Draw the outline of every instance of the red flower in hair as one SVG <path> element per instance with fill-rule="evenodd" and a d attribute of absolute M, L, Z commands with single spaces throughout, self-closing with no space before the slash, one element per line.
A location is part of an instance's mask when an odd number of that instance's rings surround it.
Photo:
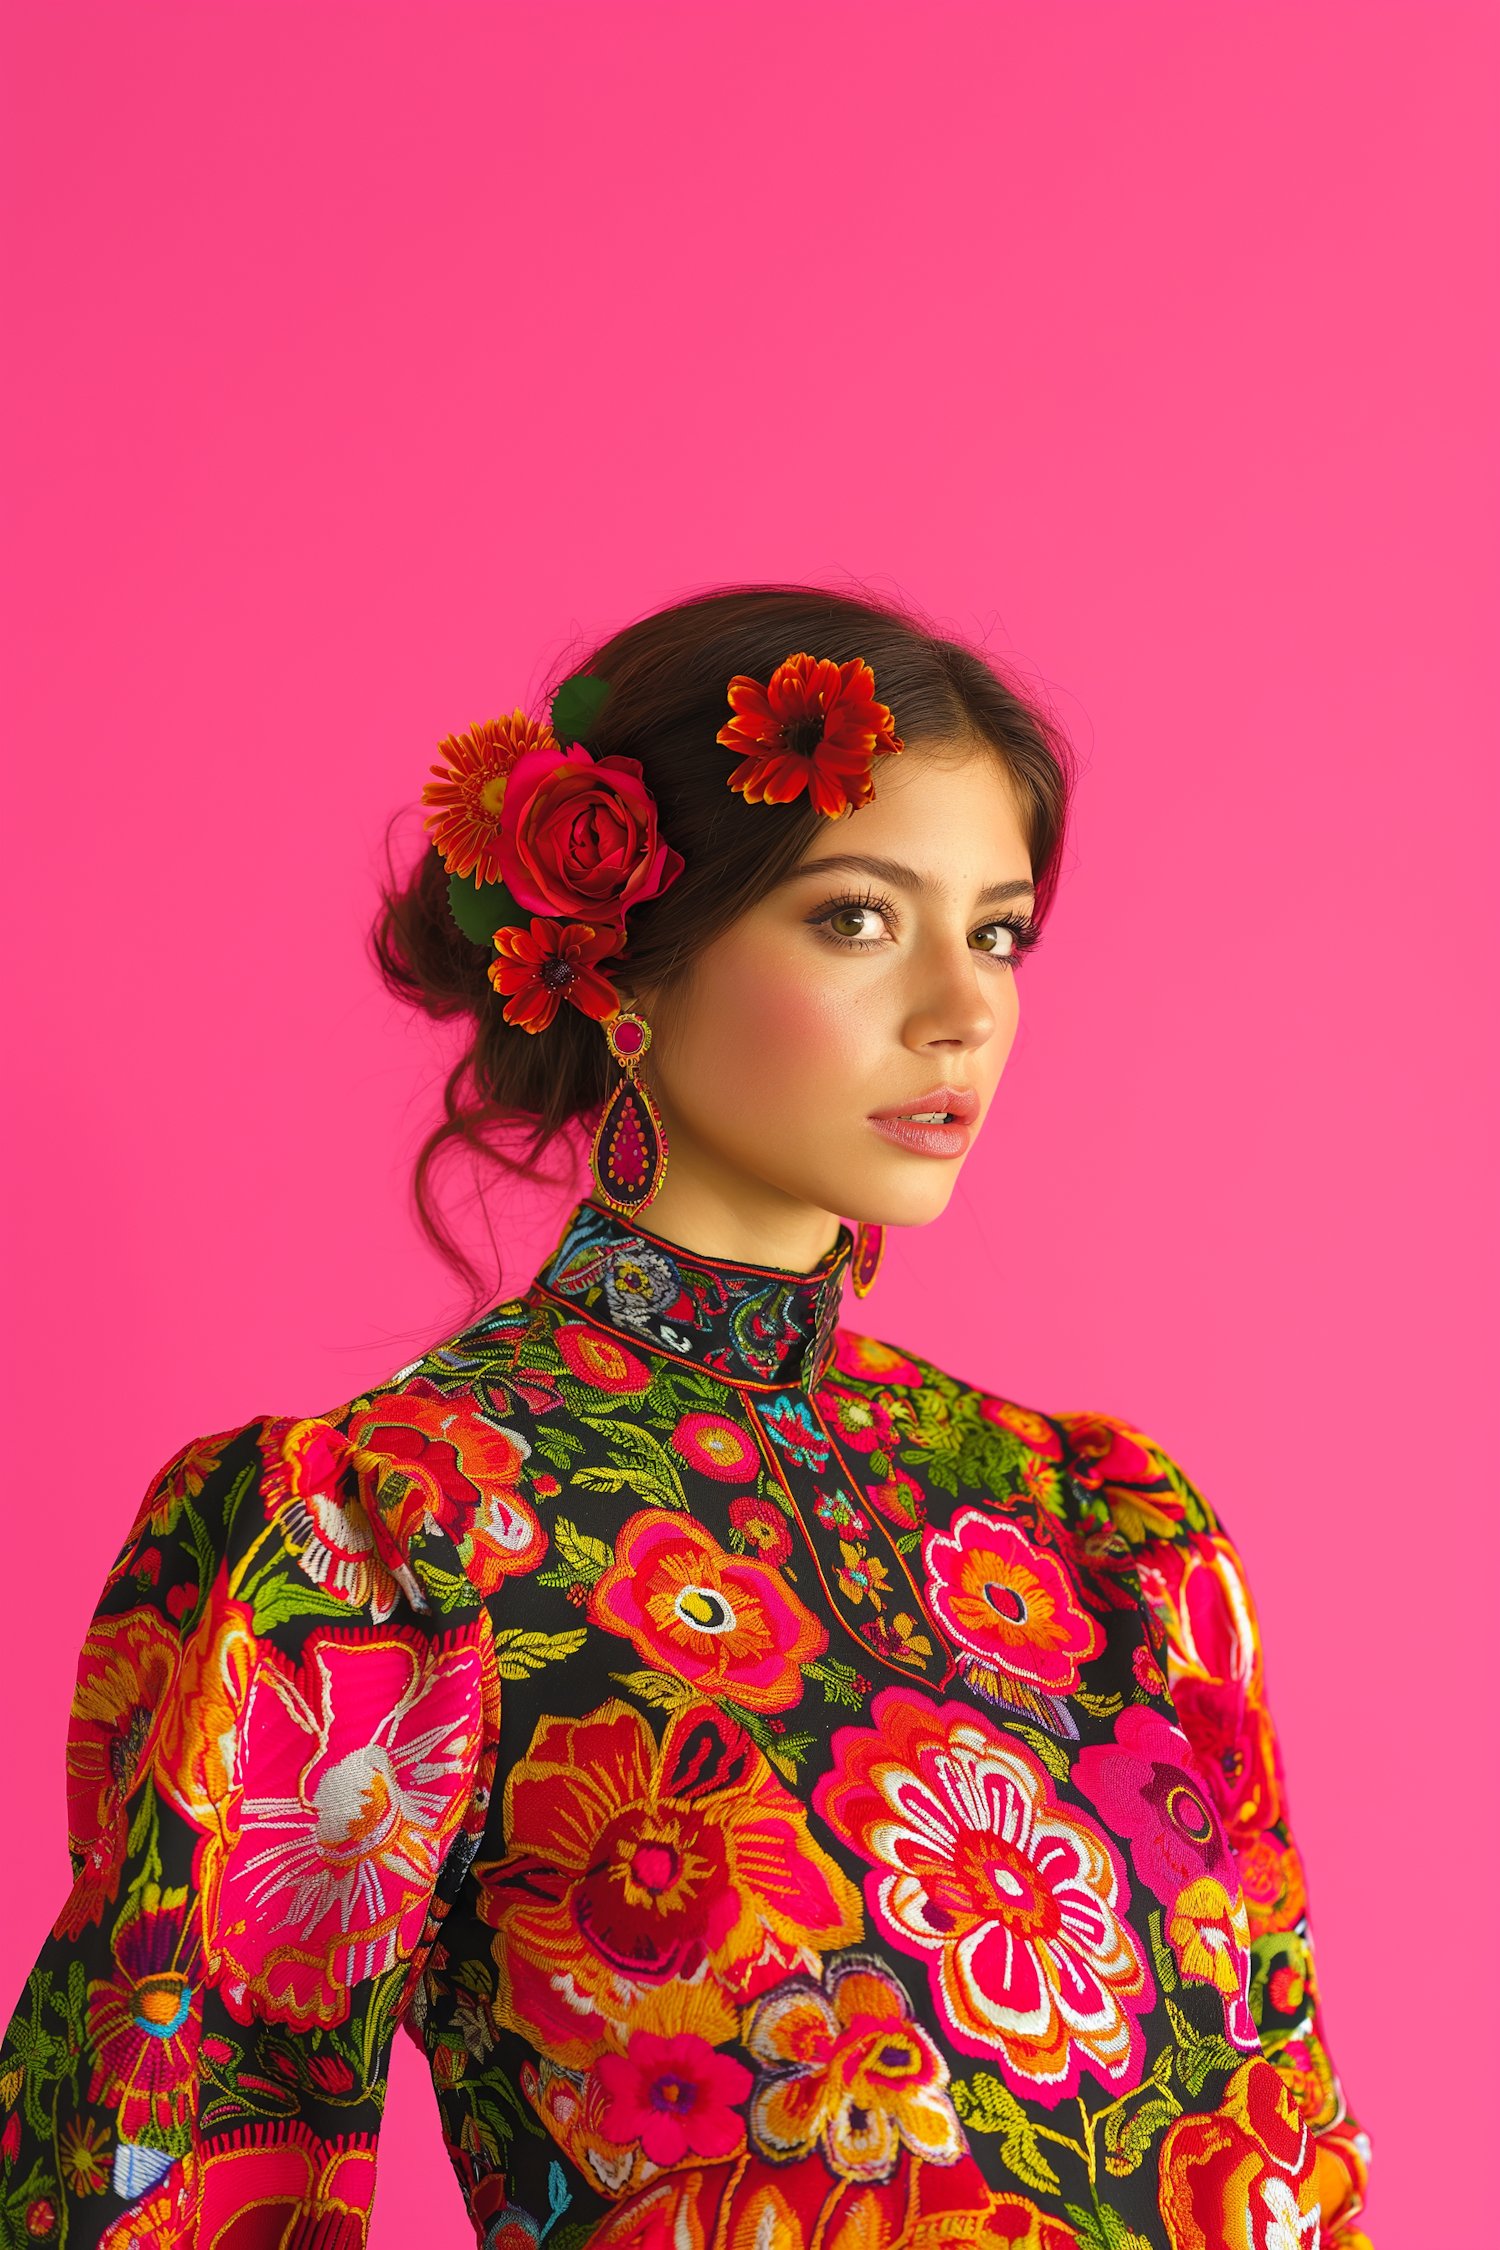
<path fill-rule="evenodd" d="M 838 817 L 870 802 L 874 794 L 872 770 L 875 755 L 901 752 L 903 744 L 894 732 L 890 710 L 874 699 L 874 677 L 870 667 L 858 658 L 842 665 L 797 653 L 777 667 L 767 686 L 740 675 L 730 681 L 728 695 L 734 717 L 716 738 L 723 747 L 747 753 L 728 781 L 750 803 L 785 803 L 808 789 L 814 809 L 825 817 Z"/>
<path fill-rule="evenodd" d="M 474 876 L 483 884 L 500 880 L 499 844 L 501 816 L 510 775 L 522 756 L 537 750 L 557 752 L 557 745 L 549 723 L 529 720 L 519 708 L 511 716 L 474 726 L 469 733 L 444 739 L 439 746 L 449 763 L 430 768 L 437 779 L 424 785 L 422 803 L 439 808 L 425 821 L 450 875 Z"/>
<path fill-rule="evenodd" d="M 503 1017 L 532 1034 L 550 1026 L 564 1000 L 600 1022 L 618 1012 L 619 1000 L 613 986 L 598 970 L 598 963 L 621 949 L 619 929 L 596 931 L 588 925 L 533 918 L 529 930 L 503 926 L 493 938 L 499 957 L 489 968 L 489 978 L 497 991 L 507 995 Z"/>
<path fill-rule="evenodd" d="M 550 742 L 519 764 L 509 782 L 500 848 L 500 868 L 507 890 L 520 906 L 535 914 L 618 924 L 629 910 L 667 889 L 682 871 L 683 859 L 658 836 L 656 801 L 643 782 L 640 762 L 622 757 L 595 758 L 578 744 L 564 750 Z"/>

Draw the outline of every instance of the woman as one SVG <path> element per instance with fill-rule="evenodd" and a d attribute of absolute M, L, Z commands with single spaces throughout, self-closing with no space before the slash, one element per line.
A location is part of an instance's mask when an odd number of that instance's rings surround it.
<path fill-rule="evenodd" d="M 802 589 L 748 589 L 666 610 L 610 640 L 555 695 L 549 722 L 516 715 L 448 741 L 425 793 L 433 846 L 386 906 L 376 946 L 394 989 L 474 1032 L 417 1175 L 428 1228 L 433 1158 L 521 1121 L 531 1164 L 588 1121 L 594 1185 L 535 1284 L 368 1395 L 315 1420 L 267 1419 L 189 1446 L 149 1493 L 109 1580 L 82 1656 L 68 1759 L 76 1884 L 25 1994 L 1 2062 L 6 2241 L 352 2249 L 363 2240 L 392 2035 L 402 2026 L 428 2050 L 452 2158 L 488 2250 L 630 2244 L 653 2250 L 878 2250 L 1356 2245 L 1367 2150 L 1323 2049 L 1303 1900 L 1250 1601 L 1233 1545 L 1179 1469 L 1138 1432 L 1098 1415 L 1040 1415 L 836 1325 L 844 1281 L 868 1288 L 885 1224 L 920 1225 L 945 1208 L 1017 1029 L 1016 968 L 1052 901 L 1064 828 L 1066 760 L 1048 725 L 977 656 L 880 607 Z"/>

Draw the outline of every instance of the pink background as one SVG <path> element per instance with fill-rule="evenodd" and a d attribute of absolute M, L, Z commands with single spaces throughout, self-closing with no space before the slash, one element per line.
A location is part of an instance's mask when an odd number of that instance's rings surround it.
<path fill-rule="evenodd" d="M 438 735 L 527 698 L 566 642 L 715 579 L 851 575 L 903 591 L 1046 682 L 1088 761 L 1071 878 L 1024 991 L 1025 1030 L 993 1123 L 944 1222 L 895 1246 L 868 1323 L 1026 1401 L 1122 1412 L 1175 1449 L 1238 1530 L 1258 1587 L 1340 2062 L 1379 2146 L 1375 2224 L 1383 2248 L 1474 2240 L 1494 2043 L 1492 1666 L 1495 1636 L 1486 1180 L 1494 677 L 1481 660 L 1494 600 L 1493 176 L 1484 166 L 1496 15 L 1461 4 L 718 5 L 21 6 L 8 13 L 5 77 L 8 855 L 6 1186 L 12 1283 L 6 1447 L 7 1778 L 0 2004 L 7 2006 L 65 1886 L 61 1746 L 74 1652 L 103 1571 L 147 1477 L 188 1434 L 346 1396 L 446 1326 L 456 1299 L 409 1223 L 405 1181 L 442 1055 L 380 995 L 362 949 L 385 821 L 414 799 Z M 469 2239 L 423 2089 L 402 2047 L 374 2240 L 447 2250 Z M 552 1219 L 515 1218 L 518 1268 Z"/>

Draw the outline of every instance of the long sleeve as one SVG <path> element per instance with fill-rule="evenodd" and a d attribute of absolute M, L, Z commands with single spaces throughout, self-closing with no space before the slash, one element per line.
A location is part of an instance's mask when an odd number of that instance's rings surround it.
<path fill-rule="evenodd" d="M 499 1715 L 490 1621 L 418 1479 L 319 1422 L 266 1422 L 186 1448 L 153 1485 L 108 1580 L 81 1654 L 68 1743 L 69 1828 L 75 1878 L 0 2051 L 0 2244 L 186 2250 L 218 2241 L 229 2215 L 254 2208 L 261 2218 L 234 2240 L 253 2250 L 294 2238 L 354 2250 L 364 2240 L 391 2041 L 443 1913 L 444 1867 L 465 1866 L 484 1821 Z"/>
<path fill-rule="evenodd" d="M 1351 2113 L 1324 2038 L 1302 1864 L 1289 1822 L 1286 1783 L 1277 1735 L 1266 1698 L 1261 1638 L 1242 1562 L 1231 1540 L 1175 1465 L 1150 1448 L 1167 1479 L 1167 1491 L 1153 1503 L 1120 1491 L 1111 1501 L 1114 1523 L 1130 1541 L 1144 1596 L 1163 1632 L 1167 1679 L 1180 1721 L 1212 1792 L 1236 1861 L 1248 1920 L 1252 1969 L 1250 2004 L 1263 2052 L 1282 2076 L 1316 2140 L 1315 2184 L 1322 2215 L 1322 2239 L 1330 2250 L 1360 2250 L 1367 2240 L 1354 2225 L 1363 2204 L 1370 2142 Z"/>

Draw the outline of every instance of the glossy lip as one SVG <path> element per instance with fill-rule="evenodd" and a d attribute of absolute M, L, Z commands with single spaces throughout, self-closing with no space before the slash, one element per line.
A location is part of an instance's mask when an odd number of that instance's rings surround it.
<path fill-rule="evenodd" d="M 913 1153 L 949 1159 L 965 1154 L 977 1125 L 980 1104 L 977 1092 L 940 1086 L 926 1094 L 870 1115 L 869 1122 L 882 1136 Z M 916 1122 L 917 1117 L 935 1112 L 946 1113 L 945 1122 Z"/>

